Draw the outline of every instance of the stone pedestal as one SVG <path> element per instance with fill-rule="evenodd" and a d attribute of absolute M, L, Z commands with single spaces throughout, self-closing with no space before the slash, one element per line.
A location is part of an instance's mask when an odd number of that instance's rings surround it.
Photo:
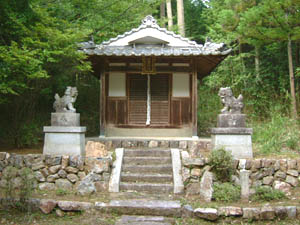
<path fill-rule="evenodd" d="M 75 127 L 80 126 L 80 114 L 78 113 L 51 113 L 51 126 L 70 126 Z"/>
<path fill-rule="evenodd" d="M 43 154 L 54 155 L 70 155 L 68 156 L 80 155 L 85 156 L 85 137 L 86 127 L 74 127 L 52 126 L 45 126 L 44 128 L 45 138 L 44 143 Z"/>
<path fill-rule="evenodd" d="M 80 113 L 67 113 L 51 113 L 51 126 L 45 126 L 44 129 L 45 137 L 44 141 L 43 154 L 54 155 L 70 155 L 68 156 L 80 155 L 85 156 L 85 137 L 86 127 L 80 127 Z"/>
<path fill-rule="evenodd" d="M 252 128 L 246 128 L 226 127 L 221 127 L 217 128 L 212 128 L 211 130 L 212 144 L 212 149 L 220 149 L 222 148 L 227 151 L 231 152 L 232 156 L 237 159 L 249 158 L 253 158 L 252 147 L 252 138 L 251 136 L 253 131 Z"/>

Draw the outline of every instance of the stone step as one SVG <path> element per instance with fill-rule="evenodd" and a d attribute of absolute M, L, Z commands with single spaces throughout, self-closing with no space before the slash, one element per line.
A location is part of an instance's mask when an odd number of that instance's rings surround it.
<path fill-rule="evenodd" d="M 171 157 L 124 157 L 123 159 L 123 163 L 127 165 L 146 165 L 153 164 L 157 165 L 162 164 L 171 164 L 172 162 L 172 161 Z"/>
<path fill-rule="evenodd" d="M 139 149 L 125 149 L 124 153 L 124 157 L 171 157 L 171 153 L 170 150 L 152 149 L 141 150 Z"/>
<path fill-rule="evenodd" d="M 171 218 L 166 219 L 165 217 L 159 216 L 137 216 L 123 215 L 116 223 L 116 225 L 171 225 L 174 221 L 173 217 L 172 220 L 171 222 Z"/>
<path fill-rule="evenodd" d="M 157 173 L 168 174 L 172 174 L 172 165 L 170 164 L 166 164 L 164 165 L 122 165 L 122 172 L 139 173 Z"/>
<path fill-rule="evenodd" d="M 171 201 L 155 200 L 139 199 L 137 200 L 113 200 L 108 203 L 98 202 L 95 203 L 95 208 L 101 212 L 112 212 L 124 215 L 145 215 L 158 216 L 181 217 L 181 205 L 179 201 Z"/>
<path fill-rule="evenodd" d="M 159 193 L 173 193 L 173 184 L 159 183 L 134 183 L 120 182 L 120 191 L 138 191 L 142 192 Z"/>
<path fill-rule="evenodd" d="M 149 174 L 131 173 L 122 173 L 121 176 L 121 182 L 138 182 L 157 183 L 172 183 L 173 181 L 173 176 L 170 174 Z"/>

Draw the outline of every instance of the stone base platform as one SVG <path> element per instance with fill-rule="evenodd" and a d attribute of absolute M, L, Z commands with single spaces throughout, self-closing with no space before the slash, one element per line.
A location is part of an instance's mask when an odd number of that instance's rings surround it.
<path fill-rule="evenodd" d="M 78 155 L 85 156 L 85 137 L 86 127 L 74 127 L 52 126 L 45 126 L 43 132 L 44 130 L 45 135 L 43 151 L 43 154 L 54 155 L 67 155 L 71 156 Z"/>
<path fill-rule="evenodd" d="M 212 144 L 212 149 L 220 149 L 222 148 L 227 151 L 231 152 L 232 156 L 237 159 L 242 159 L 253 158 L 252 145 L 252 135 L 253 129 L 251 128 L 212 128 L 211 130 Z"/>
<path fill-rule="evenodd" d="M 105 137 L 99 136 L 101 137 L 90 137 L 86 138 L 86 142 L 91 141 L 99 142 L 106 145 L 108 149 L 115 148 L 171 148 L 188 149 L 209 150 L 211 149 L 211 138 L 203 138 L 195 137 L 191 138 L 169 137 L 140 137 Z"/>

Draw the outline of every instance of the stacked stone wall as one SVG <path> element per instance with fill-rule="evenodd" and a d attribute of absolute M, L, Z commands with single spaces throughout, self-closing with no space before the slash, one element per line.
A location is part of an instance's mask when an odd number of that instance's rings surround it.
<path fill-rule="evenodd" d="M 240 186 L 239 173 L 242 168 L 249 170 L 250 174 L 249 181 L 250 179 L 250 187 L 253 191 L 256 187 L 261 186 L 267 186 L 284 191 L 288 196 L 292 188 L 298 186 L 300 177 L 299 175 L 300 171 L 300 159 L 269 159 L 263 158 L 259 159 L 246 159 L 234 160 L 233 164 L 234 174 L 231 181 Z M 182 174 L 187 194 L 199 194 L 199 183 L 203 174 L 206 170 L 210 170 L 209 162 L 208 158 L 196 158 L 190 157 L 189 153 L 185 151 L 182 151 Z"/>
<path fill-rule="evenodd" d="M 38 154 L 19 155 L 15 154 L 11 154 L 4 152 L 0 152 L 0 187 L 4 188 L 6 186 L 5 173 L 7 173 L 6 168 L 10 166 L 14 167 L 17 169 L 30 168 L 32 171 L 36 180 L 35 187 L 41 190 L 49 190 L 62 189 L 70 191 L 77 191 L 80 193 L 85 194 L 89 186 L 90 192 L 99 191 L 108 191 L 108 184 L 110 177 L 112 161 L 112 157 L 111 156 L 99 158 L 92 157 L 72 156 L 54 156 Z M 14 178 L 13 183 L 16 189 L 20 184 L 18 175 Z"/>

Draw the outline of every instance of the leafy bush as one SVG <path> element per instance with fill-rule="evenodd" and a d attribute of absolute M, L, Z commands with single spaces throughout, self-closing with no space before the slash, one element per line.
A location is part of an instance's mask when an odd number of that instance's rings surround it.
<path fill-rule="evenodd" d="M 31 169 L 27 168 L 23 168 L 19 170 L 17 168 L 10 166 L 8 166 L 3 172 L 3 178 L 5 185 L 5 196 L 4 203 L 5 205 L 17 208 L 23 211 L 29 211 L 30 208 L 29 208 L 27 203 L 33 191 L 34 184 L 35 178 Z M 16 179 L 20 179 L 17 182 Z M 18 185 L 16 184 L 19 183 Z"/>
<path fill-rule="evenodd" d="M 213 189 L 213 199 L 215 199 L 217 201 L 228 202 L 232 202 L 240 199 L 240 192 L 241 190 L 239 186 L 236 186 L 230 183 L 224 183 L 220 184 L 214 184 Z"/>
<path fill-rule="evenodd" d="M 218 149 L 220 150 L 215 150 L 211 151 L 211 153 L 209 157 L 209 163 L 211 167 L 211 169 L 215 174 L 218 180 L 223 181 L 230 181 L 231 176 L 233 172 L 233 160 L 231 154 L 223 149 Z"/>
<path fill-rule="evenodd" d="M 300 129 L 298 124 L 293 120 L 282 114 L 277 111 L 273 111 L 271 114 L 271 120 L 262 122 L 260 121 L 253 123 L 254 132 L 253 137 L 253 142 L 259 150 L 259 152 L 264 154 L 278 152 L 282 151 L 283 149 L 292 150 L 296 150 L 300 151 Z"/>
<path fill-rule="evenodd" d="M 261 186 L 262 187 L 257 187 L 255 190 L 255 194 L 250 198 L 254 201 L 265 201 L 278 200 L 286 198 L 286 197 L 285 193 L 279 190 L 276 190 L 269 187 L 265 187 Z"/>

